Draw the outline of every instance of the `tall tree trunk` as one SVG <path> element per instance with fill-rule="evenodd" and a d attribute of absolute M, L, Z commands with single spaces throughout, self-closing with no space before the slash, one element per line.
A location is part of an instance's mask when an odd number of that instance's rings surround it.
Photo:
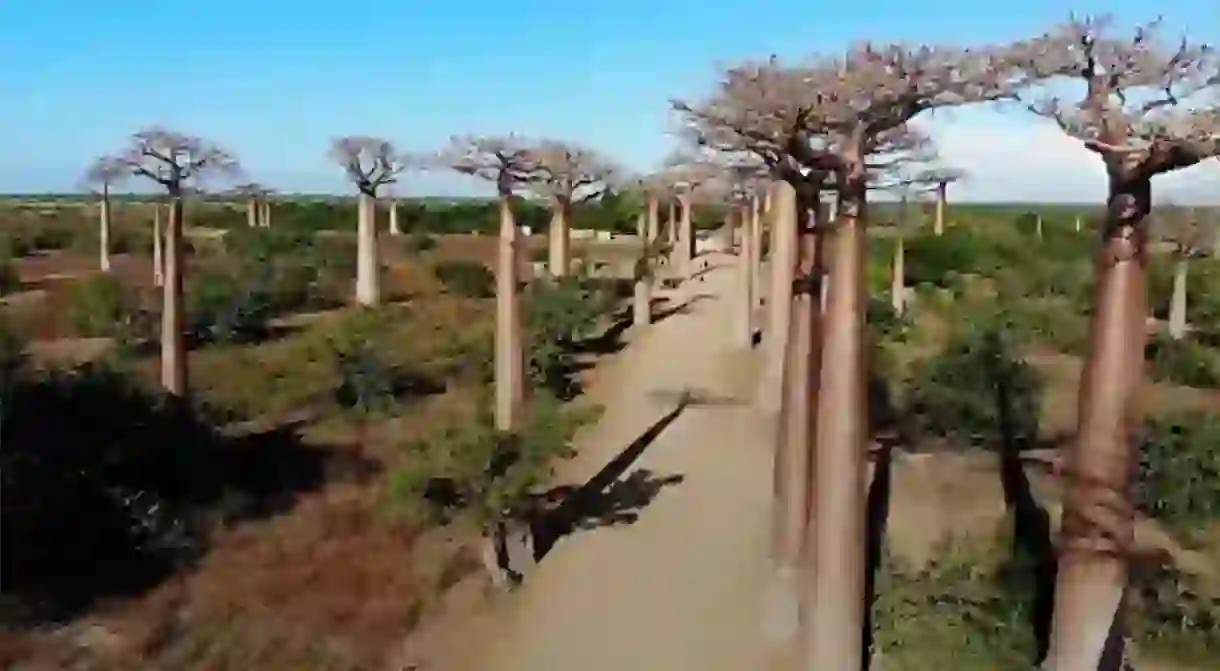
<path fill-rule="evenodd" d="M 552 212 L 552 218 L 548 233 L 549 240 L 548 247 L 548 269 L 551 277 L 565 277 L 569 275 L 571 266 L 570 255 L 570 206 L 566 200 L 559 198 L 552 198 L 551 202 Z"/>
<path fill-rule="evenodd" d="M 796 242 L 797 231 L 795 193 L 787 193 L 793 187 L 786 182 L 778 181 L 771 186 L 775 191 L 772 197 L 770 253 L 770 285 L 768 299 L 768 322 L 764 337 L 764 357 L 756 395 L 757 406 L 765 416 L 779 413 L 781 405 L 787 341 L 791 319 L 792 287 L 797 263 Z M 787 202 L 788 198 L 792 200 L 791 213 Z"/>
<path fill-rule="evenodd" d="M 99 204 L 99 263 L 101 272 L 109 272 L 111 268 L 110 252 L 111 216 L 111 204 L 109 200 L 109 189 L 107 185 L 103 185 L 103 190 L 101 200 Z"/>
<path fill-rule="evenodd" d="M 1044 236 L 1043 225 L 1043 220 L 1040 214 L 1036 215 L 1035 216 L 1036 236 L 1038 240 L 1042 240 Z"/>
<path fill-rule="evenodd" d="M 1075 216 L 1075 232 L 1080 233 L 1082 229 L 1082 224 L 1080 216 Z"/>
<path fill-rule="evenodd" d="M 639 214 L 637 221 L 637 235 L 640 240 L 640 258 L 635 265 L 634 275 L 633 304 L 633 324 L 638 330 L 651 324 L 651 279 L 648 272 L 651 261 L 649 257 L 651 246 L 649 242 L 650 225 L 653 220 L 651 212 Z"/>
<path fill-rule="evenodd" d="M 901 316 L 905 311 L 905 240 L 900 230 L 896 242 L 892 267 L 891 294 L 891 302 L 894 312 Z"/>
<path fill-rule="evenodd" d="M 750 281 L 753 289 L 752 293 L 751 316 L 756 307 L 761 303 L 762 288 L 761 265 L 762 231 L 762 213 L 764 205 L 761 198 L 756 195 L 751 201 L 748 228 L 751 239 L 751 247 L 749 256 L 750 272 Z"/>
<path fill-rule="evenodd" d="M 647 222 L 645 242 L 651 250 L 652 244 L 657 240 L 660 234 L 660 218 L 659 213 L 660 205 L 658 197 L 654 195 L 649 195 L 647 201 Z"/>
<path fill-rule="evenodd" d="M 524 398 L 524 357 L 518 287 L 517 228 L 508 197 L 500 197 L 500 226 L 497 257 L 496 292 L 495 368 L 495 427 L 502 432 L 518 429 L 519 417 Z"/>
<path fill-rule="evenodd" d="M 162 208 L 160 202 L 154 202 L 153 237 L 153 280 L 154 286 L 159 287 L 164 286 L 165 273 L 164 250 L 164 239 L 161 221 L 161 212 Z"/>
<path fill-rule="evenodd" d="M 678 235 L 677 204 L 675 199 L 670 199 L 668 206 L 667 240 L 670 246 L 675 249 L 675 254 L 678 240 Z"/>
<path fill-rule="evenodd" d="M 161 339 L 161 379 L 163 387 L 173 396 L 185 397 L 188 390 L 188 366 L 184 328 L 183 299 L 184 244 L 183 235 L 183 200 L 179 194 L 172 194 L 170 199 L 169 216 L 165 233 L 165 259 Z"/>
<path fill-rule="evenodd" d="M 754 271 L 752 261 L 755 242 L 753 238 L 751 212 L 753 208 L 748 205 L 733 207 L 730 213 L 730 217 L 739 221 L 741 244 L 737 260 L 738 282 L 738 295 L 736 299 L 736 327 L 738 344 L 742 347 L 748 349 L 753 347 L 753 317 L 755 288 L 753 282 Z"/>
<path fill-rule="evenodd" d="M 945 228 L 945 217 L 947 201 L 947 183 L 941 181 L 937 186 L 936 192 L 937 198 L 935 214 L 934 233 L 937 237 L 943 235 Z"/>
<path fill-rule="evenodd" d="M 356 297 L 358 303 L 365 306 L 377 306 L 381 299 L 379 258 L 377 245 L 378 237 L 375 222 L 376 199 L 371 195 L 361 191 L 358 199 L 357 262 L 357 274 Z"/>
<path fill-rule="evenodd" d="M 270 200 L 264 200 L 261 204 L 261 226 L 265 228 L 270 228 L 272 223 L 272 209 Z"/>
<path fill-rule="evenodd" d="M 693 273 L 693 262 L 695 245 L 694 240 L 692 202 L 691 194 L 687 193 L 680 196 L 680 223 L 678 237 L 678 265 L 681 276 L 685 279 L 690 277 Z"/>
<path fill-rule="evenodd" d="M 1181 339 L 1185 337 L 1187 329 L 1187 292 L 1188 260 L 1184 255 L 1176 260 L 1169 317 L 1168 332 L 1173 339 Z"/>
<path fill-rule="evenodd" d="M 397 201 L 395 200 L 391 200 L 388 205 L 389 234 L 393 236 L 397 236 L 401 235 L 401 230 L 399 225 Z"/>
<path fill-rule="evenodd" d="M 249 228 L 255 228 L 260 226 L 259 216 L 260 210 L 260 205 L 256 199 L 251 198 L 247 200 L 247 223 Z"/>
<path fill-rule="evenodd" d="M 1127 553 L 1134 536 L 1134 515 L 1131 497 L 1132 476 L 1136 461 L 1133 435 L 1143 420 L 1137 397 L 1143 380 L 1146 308 L 1147 229 L 1144 220 L 1151 207 L 1151 185 L 1148 179 L 1125 180 L 1111 175 L 1109 209 L 1095 268 L 1094 312 L 1091 321 L 1090 349 L 1081 378 L 1076 442 L 1068 454 L 1059 566 L 1056 583 L 1051 639 L 1046 668 L 1055 671 L 1117 671 L 1123 652 L 1122 610 L 1128 577 Z"/>
<path fill-rule="evenodd" d="M 862 668 L 866 554 L 866 498 L 868 422 L 866 327 L 866 185 L 862 175 L 852 175 L 841 188 L 836 224 L 823 236 L 829 283 L 827 302 L 822 318 L 820 365 L 812 373 L 818 375 L 816 406 L 812 417 L 814 448 L 812 521 L 806 536 L 805 569 L 812 577 L 803 605 L 807 607 L 805 667 L 837 671 L 858 671 Z"/>

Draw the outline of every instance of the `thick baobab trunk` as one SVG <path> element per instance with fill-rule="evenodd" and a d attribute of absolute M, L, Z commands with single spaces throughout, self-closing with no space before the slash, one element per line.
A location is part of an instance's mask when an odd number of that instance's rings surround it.
<path fill-rule="evenodd" d="M 571 265 L 570 254 L 570 206 L 566 201 L 558 198 L 552 198 L 552 217 L 548 233 L 548 270 L 551 277 L 565 277 L 569 274 Z"/>
<path fill-rule="evenodd" d="M 939 182 L 936 189 L 937 199 L 935 212 L 934 229 L 934 234 L 938 236 L 943 235 L 945 228 L 945 217 L 947 201 L 947 183 Z"/>
<path fill-rule="evenodd" d="M 399 225 L 397 201 L 392 199 L 388 205 L 388 226 L 390 235 L 395 236 L 401 235 L 401 230 Z"/>
<path fill-rule="evenodd" d="M 1059 566 L 1056 583 L 1050 647 L 1045 668 L 1052 671 L 1118 671 L 1124 650 L 1120 622 L 1128 576 L 1126 553 L 1133 539 L 1134 523 L 1131 489 L 1135 461 L 1134 434 L 1142 420 L 1138 397 L 1143 378 L 1146 308 L 1147 231 L 1143 220 L 1150 208 L 1151 188 L 1149 180 L 1126 183 L 1111 177 L 1110 206 L 1095 269 L 1094 313 L 1091 319 L 1090 350 L 1082 373 L 1076 442 L 1068 454 Z"/>
<path fill-rule="evenodd" d="M 680 276 L 684 279 L 689 278 L 693 271 L 694 245 L 694 238 L 691 196 L 687 193 L 679 197 L 680 216 L 677 237 L 677 256 L 676 263 Z"/>
<path fill-rule="evenodd" d="M 820 312 L 817 302 L 819 267 L 815 222 L 806 216 L 798 224 L 795 194 L 786 184 L 776 198 L 779 216 L 793 218 L 792 229 L 799 229 L 799 239 L 796 245 L 799 268 L 795 273 L 785 350 L 781 407 L 776 424 L 773 481 L 772 540 L 772 582 L 768 596 L 767 633 L 774 640 L 786 642 L 790 654 L 799 655 L 796 646 L 800 620 L 800 584 L 810 577 L 807 570 L 802 570 L 801 559 L 810 521 L 809 500 L 812 462 L 810 412 L 816 397 L 816 375 L 811 375 L 819 351 Z"/>
<path fill-rule="evenodd" d="M 759 197 L 755 196 L 751 201 L 748 228 L 752 243 L 749 256 L 751 286 L 753 286 L 751 312 L 761 303 L 762 290 L 761 263 L 761 249 L 763 245 L 762 236 L 762 217 L 764 205 Z"/>
<path fill-rule="evenodd" d="M 101 272 L 109 272 L 111 268 L 110 253 L 111 215 L 108 187 L 103 186 L 102 198 L 99 204 L 99 263 Z"/>
<path fill-rule="evenodd" d="M 1169 317 L 1168 332 L 1173 339 L 1181 339 L 1185 337 L 1187 329 L 1187 291 L 1188 261 L 1184 256 L 1176 260 Z"/>
<path fill-rule="evenodd" d="M 163 286 L 165 277 L 164 248 L 163 243 L 164 239 L 161 221 L 161 207 L 160 203 L 154 203 L 153 236 L 153 280 L 154 286 L 159 287 Z"/>
<path fill-rule="evenodd" d="M 362 191 L 358 197 L 357 266 L 356 300 L 360 305 L 373 306 L 380 304 L 380 273 L 377 243 L 378 237 L 375 222 L 375 197 Z"/>
<path fill-rule="evenodd" d="M 866 555 L 866 454 L 868 435 L 867 354 L 865 346 L 866 307 L 866 186 L 862 175 L 850 177 L 841 188 L 836 224 L 822 236 L 829 286 L 823 314 L 817 385 L 817 402 L 812 418 L 814 449 L 812 512 L 803 558 L 806 572 L 811 576 L 804 602 L 809 616 L 805 622 L 805 667 L 832 671 L 857 671 L 862 668 Z"/>
<path fill-rule="evenodd" d="M 254 199 L 252 198 L 247 201 L 247 221 L 248 227 L 253 228 L 260 227 L 260 222 L 259 217 L 261 205 Z"/>
<path fill-rule="evenodd" d="M 772 197 L 770 249 L 770 285 L 768 299 L 768 321 L 763 340 L 764 348 L 762 371 L 759 378 L 756 401 L 759 410 L 766 415 L 778 413 L 781 408 L 785 362 L 785 350 L 791 318 L 792 288 L 797 262 L 796 243 L 797 231 L 795 193 L 786 193 L 793 187 L 785 182 L 777 182 L 771 187 L 777 191 Z M 787 201 L 790 196 L 793 204 L 789 215 Z"/>
<path fill-rule="evenodd" d="M 733 208 L 731 215 L 740 222 L 741 244 L 737 261 L 739 295 L 736 300 L 737 323 L 736 324 L 738 345 L 749 350 L 753 345 L 753 326 L 752 319 L 754 308 L 754 270 L 752 261 L 755 243 L 753 236 L 752 215 L 745 209 L 753 210 L 752 205 Z"/>
<path fill-rule="evenodd" d="M 1036 236 L 1038 240 L 1042 240 L 1044 232 L 1043 229 L 1043 221 L 1041 215 L 1035 215 L 1035 222 Z"/>
<path fill-rule="evenodd" d="M 163 386 L 171 395 L 183 397 L 188 393 L 188 367 L 184 329 L 183 300 L 184 243 L 183 236 L 183 202 L 180 196 L 174 195 L 170 199 L 169 216 L 165 233 L 165 247 L 161 343 L 161 381 Z"/>
<path fill-rule="evenodd" d="M 1080 233 L 1082 229 L 1082 224 L 1080 216 L 1075 216 L 1075 232 Z"/>
<path fill-rule="evenodd" d="M 651 261 L 648 256 L 650 251 L 649 231 L 652 218 L 651 213 L 640 213 L 637 222 L 637 234 L 640 239 L 640 257 L 636 263 L 634 274 L 633 303 L 633 326 L 638 329 L 648 326 L 651 322 L 651 279 L 648 273 L 648 268 Z"/>
<path fill-rule="evenodd" d="M 668 206 L 667 240 L 670 246 L 676 250 L 676 245 L 678 241 L 678 229 L 679 225 L 677 219 L 677 204 L 675 200 L 671 199 Z"/>
<path fill-rule="evenodd" d="M 659 212 L 660 206 L 659 199 L 654 195 L 650 195 L 647 200 L 647 216 L 646 235 L 644 239 L 645 243 L 651 248 L 652 244 L 657 240 L 660 234 L 660 219 Z"/>
<path fill-rule="evenodd" d="M 517 228 L 508 198 L 502 197 L 500 203 L 500 226 L 497 257 L 496 292 L 496 328 L 495 332 L 494 391 L 495 398 L 494 419 L 497 430 L 512 431 L 518 427 L 524 396 L 524 358 L 518 288 Z"/>
<path fill-rule="evenodd" d="M 897 236 L 892 267 L 891 294 L 891 301 L 892 307 L 896 314 L 901 315 L 905 313 L 905 244 L 904 237 L 901 233 Z"/>
<path fill-rule="evenodd" d="M 267 228 L 271 228 L 272 218 L 272 213 L 271 202 L 268 200 L 264 200 L 261 205 L 261 226 Z"/>

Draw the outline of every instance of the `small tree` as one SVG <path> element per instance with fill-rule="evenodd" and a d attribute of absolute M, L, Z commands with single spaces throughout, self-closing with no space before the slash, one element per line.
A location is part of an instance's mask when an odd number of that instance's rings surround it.
<path fill-rule="evenodd" d="M 112 218 L 110 195 L 111 188 L 129 177 L 131 173 L 126 164 L 117 157 L 105 156 L 94 161 L 86 171 L 85 180 L 87 184 L 98 188 L 99 202 L 99 259 L 101 272 L 109 272 L 111 267 L 110 254 L 110 241 Z"/>
<path fill-rule="evenodd" d="M 1174 271 L 1168 323 L 1168 333 L 1171 338 L 1179 340 L 1185 337 L 1188 329 L 1187 319 L 1188 273 L 1191 259 L 1206 256 L 1205 237 L 1196 209 L 1169 207 L 1161 218 L 1166 226 L 1162 233 L 1173 246 Z"/>
<path fill-rule="evenodd" d="M 235 176 L 240 174 L 239 163 L 230 153 L 203 139 L 158 127 L 153 127 L 133 134 L 129 145 L 117 159 L 131 174 L 149 179 L 165 189 L 169 200 L 169 216 L 165 232 L 163 297 L 161 339 L 161 383 L 170 394 L 181 397 L 188 393 L 188 368 L 184 327 L 183 296 L 184 247 L 183 240 L 183 202 L 185 197 L 198 191 L 203 180 L 210 176 Z"/>
<path fill-rule="evenodd" d="M 534 167 L 529 189 L 547 198 L 552 209 L 552 219 L 549 229 L 548 269 L 552 277 L 565 277 L 571 271 L 570 239 L 571 213 L 572 206 L 601 196 L 619 171 L 618 167 L 594 150 L 559 141 L 543 140 L 530 147 L 530 158 Z"/>
<path fill-rule="evenodd" d="M 504 137 L 484 136 L 456 137 L 440 155 L 440 161 L 454 170 L 492 182 L 495 186 L 499 202 L 500 227 L 497 258 L 495 356 L 495 428 L 500 431 L 512 431 L 518 428 L 525 399 L 525 361 L 519 288 L 520 254 L 517 229 L 511 205 L 512 198 L 519 189 L 536 181 L 540 170 L 526 142 L 514 135 Z"/>
<path fill-rule="evenodd" d="M 1095 267 L 1095 299 L 1089 353 L 1082 373 L 1077 438 L 1067 460 L 1069 478 L 1064 511 L 1062 555 L 1057 579 L 1052 639 L 1047 664 L 1058 671 L 1098 668 L 1104 658 L 1120 655 L 1123 643 L 1118 621 L 1128 581 L 1125 554 L 1133 539 L 1133 511 L 1130 494 L 1135 462 L 1133 430 L 1141 423 L 1138 399 L 1145 342 L 1147 241 L 1152 177 L 1190 166 L 1220 154 L 1220 109 L 1199 99 L 1220 89 L 1220 56 L 1213 49 L 1183 40 L 1171 45 L 1158 40 L 1156 22 L 1137 28 L 1129 39 L 1112 35 L 1110 18 L 1072 18 L 1048 33 L 1025 43 L 1013 59 L 1031 76 L 1057 89 L 1072 84 L 1082 95 L 1071 104 L 1058 95 L 1028 96 L 1029 110 L 1052 121 L 1101 159 L 1108 176 L 1107 210 Z"/>
<path fill-rule="evenodd" d="M 381 302 L 380 263 L 377 241 L 378 237 L 375 222 L 376 201 L 380 187 L 395 183 L 398 175 L 407 167 L 404 158 L 389 141 L 369 136 L 348 136 L 334 140 L 328 156 L 343 168 L 348 178 L 358 189 L 357 262 L 356 299 L 361 305 L 374 306 Z"/>
<path fill-rule="evenodd" d="M 245 202 L 247 210 L 247 223 L 249 228 L 264 227 L 269 226 L 269 219 L 266 204 L 270 191 L 257 182 L 248 182 L 234 187 L 232 191 L 235 197 Z"/>

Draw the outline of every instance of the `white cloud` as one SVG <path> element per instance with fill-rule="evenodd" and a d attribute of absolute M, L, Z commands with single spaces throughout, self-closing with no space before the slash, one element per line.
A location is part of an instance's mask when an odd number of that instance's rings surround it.
<path fill-rule="evenodd" d="M 1034 119 L 992 113 L 968 116 L 964 113 L 953 117 L 940 117 L 921 124 L 934 138 L 943 161 L 968 173 L 968 180 L 952 188 L 952 198 L 969 201 L 1062 202 L 1101 202 L 1106 196 L 1106 178 L 1103 165 L 1098 158 L 1050 124 Z M 1211 159 L 1204 164 L 1157 178 L 1154 183 L 1154 201 L 1169 198 L 1182 203 L 1220 204 L 1220 162 Z"/>

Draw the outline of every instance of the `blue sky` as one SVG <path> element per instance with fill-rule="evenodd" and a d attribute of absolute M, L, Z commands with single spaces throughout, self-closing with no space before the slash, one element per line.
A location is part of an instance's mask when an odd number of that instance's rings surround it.
<path fill-rule="evenodd" d="M 1071 9 L 1081 12 L 1113 11 L 1127 23 L 1149 18 L 1154 4 L 1135 0 L 1089 1 L 1069 6 L 1047 0 L 1012 3 L 947 0 L 918 4 L 885 0 L 839 4 L 794 0 L 622 0 L 602 5 L 544 0 L 423 2 L 419 0 L 365 0 L 359 3 L 262 1 L 100 3 L 81 0 L 1 0 L 0 5 L 0 192 L 71 191 L 90 158 L 119 149 L 130 133 L 153 122 L 215 140 L 238 154 L 251 177 L 284 191 L 348 191 L 341 172 L 324 159 L 330 137 L 354 133 L 383 136 L 408 149 L 436 149 L 452 134 L 513 132 L 582 141 L 639 170 L 652 166 L 672 147 L 667 99 L 700 93 L 713 83 L 714 64 L 773 53 L 788 57 L 835 50 L 856 39 L 975 43 L 1024 37 L 1050 27 Z M 1082 150 L 1025 115 L 969 109 L 929 123 L 946 159 L 974 176 L 958 189 L 961 199 L 1087 200 L 1105 193 L 1100 166 Z M 1154 5 L 1175 33 L 1188 26 L 1194 39 L 1220 42 L 1220 14 L 1200 0 L 1162 0 Z M 1219 164 L 1177 175 L 1166 186 L 1186 196 L 1220 191 Z M 454 176 L 426 175 L 407 178 L 401 187 L 406 194 L 468 193 L 477 188 Z"/>

